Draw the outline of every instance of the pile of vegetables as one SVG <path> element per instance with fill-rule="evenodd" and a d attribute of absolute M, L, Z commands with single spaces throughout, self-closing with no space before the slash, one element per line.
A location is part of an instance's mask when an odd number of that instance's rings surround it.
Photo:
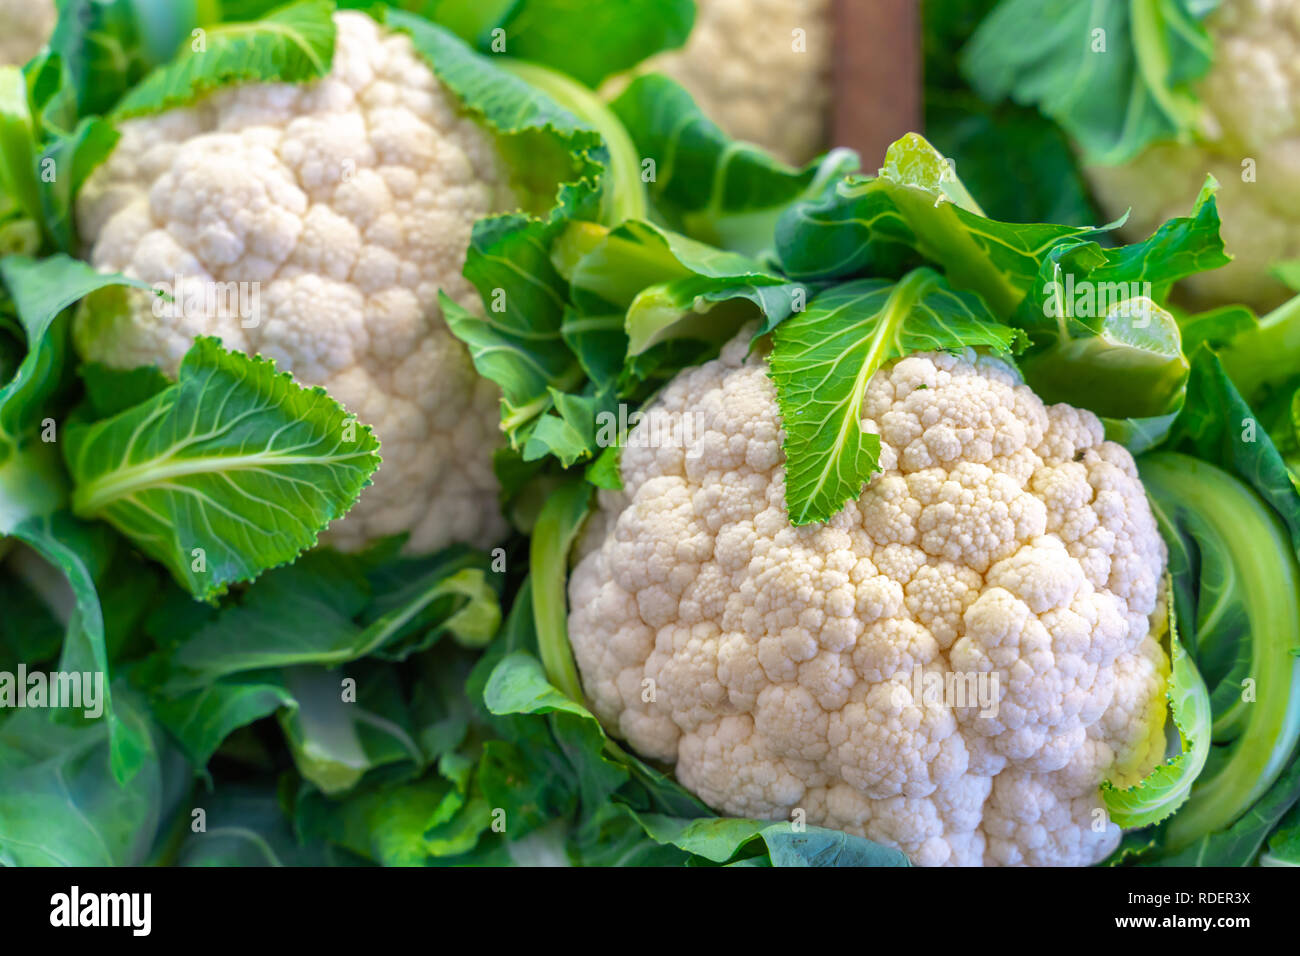
<path fill-rule="evenodd" d="M 0 860 L 7 864 L 316 865 L 1296 865 L 1300 857 L 1300 305 L 1201 301 L 1186 291 L 1228 264 L 1215 177 L 1200 177 L 1175 214 L 1141 229 L 1095 217 L 1065 133 L 1024 103 L 952 69 L 932 69 L 927 102 L 936 145 L 913 132 L 876 158 L 834 148 L 797 168 L 728 135 L 658 63 L 682 63 L 696 13 L 690 0 L 476 3 L 62 0 L 49 42 L 24 65 L 0 67 Z M 1009 129 L 1042 146 L 1037 188 L 1011 194 L 988 174 Z M 927 10 L 927 52 L 954 48 L 992 5 L 954 0 Z M 44 674 L 103 675 L 98 714 L 32 696 Z M 922 685 L 956 675 L 991 680 L 993 701 L 932 700 Z M 1121 20 L 1145 41 L 1162 5 L 1135 1 Z M 982 31 L 968 62 L 1003 56 Z M 997 16 L 1045 16 L 1011 0 Z"/>

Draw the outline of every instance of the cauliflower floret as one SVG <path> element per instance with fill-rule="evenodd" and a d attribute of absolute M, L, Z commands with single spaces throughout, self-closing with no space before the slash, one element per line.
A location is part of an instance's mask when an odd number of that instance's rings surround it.
<path fill-rule="evenodd" d="M 631 438 L 621 461 L 622 491 L 604 491 L 570 582 L 569 635 L 589 700 L 603 724 L 646 756 L 672 763 L 681 782 L 723 813 L 780 819 L 801 807 L 810 821 L 898 847 L 919 865 L 1089 864 L 1109 853 L 1119 834 L 1102 805 L 1099 786 L 1107 777 L 1125 786 L 1148 772 L 1163 755 L 1167 661 L 1151 631 L 1166 555 L 1130 455 L 1107 441 L 1091 412 L 1044 404 L 1001 364 L 946 354 L 915 354 L 877 372 L 867 385 L 862 415 L 879 426 L 884 471 L 827 523 L 793 527 L 786 512 L 783 431 L 764 357 L 748 354 L 745 332 L 714 361 L 681 373 L 654 402 L 656 415 L 697 416 L 692 454 Z"/>
<path fill-rule="evenodd" d="M 22 65 L 38 53 L 48 41 L 53 31 L 58 16 L 54 0 L 0 0 L 0 65 Z"/>
<path fill-rule="evenodd" d="M 804 163 L 822 151 L 826 143 L 830 97 L 831 35 L 829 0 L 696 0 L 696 22 L 684 48 L 651 57 L 637 71 L 664 73 L 685 86 L 707 116 L 732 137 L 760 145 L 788 163 Z M 625 79 L 617 78 L 604 92 L 613 92 Z"/>
<path fill-rule="evenodd" d="M 479 309 L 476 293 L 460 273 L 474 220 L 510 204 L 506 173 L 488 134 L 465 117 L 405 36 L 385 33 L 368 15 L 337 13 L 337 45 L 330 73 L 312 85 L 248 85 L 221 90 L 195 106 L 121 124 L 122 141 L 80 192 L 77 220 L 94 266 L 149 281 L 197 291 L 193 305 L 156 315 L 150 295 L 137 292 L 124 314 L 84 313 L 76 337 L 85 357 L 121 368 L 154 363 L 173 375 L 196 334 L 218 334 L 228 348 L 267 355 L 306 384 L 323 386 L 381 438 L 383 464 L 353 510 L 326 534 L 334 545 L 352 550 L 391 533 L 409 532 L 408 550 L 432 551 L 454 540 L 488 545 L 503 533 L 490 457 L 498 441 L 496 388 L 476 375 L 464 346 L 451 335 L 436 301 L 439 288 L 468 309 Z M 238 283 L 241 296 L 203 296 L 215 283 Z"/>
<path fill-rule="evenodd" d="M 1213 65 L 1196 90 L 1204 107 L 1203 129 L 1196 145 L 1157 144 L 1124 166 L 1089 166 L 1086 173 L 1107 216 L 1132 211 L 1120 234 L 1130 241 L 1149 235 L 1165 220 L 1183 215 L 1209 172 L 1222 184 L 1218 197 L 1224 243 L 1235 260 L 1225 267 L 1189 277 L 1184 284 L 1199 306 L 1242 301 L 1263 311 L 1279 304 L 1291 293 L 1267 272 L 1274 262 L 1300 257 L 1300 7 L 1291 0 L 1226 0 L 1206 21 L 1215 46 Z"/>

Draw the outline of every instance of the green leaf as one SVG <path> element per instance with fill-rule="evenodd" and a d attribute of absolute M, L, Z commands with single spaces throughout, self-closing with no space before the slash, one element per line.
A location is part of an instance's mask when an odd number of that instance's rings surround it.
<path fill-rule="evenodd" d="M 1267 851 L 1261 858 L 1259 862 L 1261 866 L 1300 866 L 1300 803 L 1296 803 L 1282 820 L 1269 838 Z"/>
<path fill-rule="evenodd" d="M 569 277 L 572 298 L 581 315 L 622 314 L 629 356 L 638 356 L 665 342 L 683 339 L 701 343 L 716 351 L 748 320 L 762 316 L 768 329 L 786 317 L 807 297 L 807 289 L 769 270 L 748 256 L 719 249 L 646 222 L 628 222 L 610 231 L 602 240 L 593 243 L 575 264 Z"/>
<path fill-rule="evenodd" d="M 1276 781 L 1250 809 L 1224 829 L 1199 833 L 1195 840 L 1177 852 L 1160 858 L 1157 863 L 1164 866 L 1207 866 L 1211 867 L 1246 866 L 1253 862 L 1270 833 L 1288 811 L 1300 801 L 1300 759 L 1293 759 Z"/>
<path fill-rule="evenodd" d="M 954 163 L 955 170 L 991 218 L 1011 222 L 1047 222 L 1081 226 L 1100 221 L 1072 148 L 1062 129 L 1035 110 L 1009 103 L 988 104 L 967 88 L 936 89 L 927 68 L 925 99 L 925 127 L 927 139 Z M 966 36 L 961 36 L 934 54 L 952 62 L 952 52 Z M 938 18 L 927 12 L 925 25 Z"/>
<path fill-rule="evenodd" d="M 459 645 L 476 649 L 497 633 L 500 616 L 497 593 L 488 583 L 485 557 L 459 545 L 430 556 L 406 558 L 367 569 L 364 556 L 355 557 L 321 549 L 310 552 L 292 564 L 269 572 L 236 603 L 229 604 L 209 620 L 181 621 L 175 641 L 167 649 L 164 671 L 154 680 L 164 696 L 175 700 L 173 714 L 202 709 L 195 718 L 221 723 L 208 709 L 230 706 L 231 697 L 243 697 L 242 705 L 271 698 L 256 688 L 281 685 L 272 670 L 310 665 L 334 666 L 367 657 L 401 661 L 430 647 L 446 634 Z M 216 692 L 207 699 L 200 694 L 210 688 Z"/>
<path fill-rule="evenodd" d="M 1061 125 L 1080 146 L 1089 162 L 1124 163 L 1156 140 L 1188 138 L 1199 120 L 1199 106 L 1193 87 L 1212 64 L 1212 43 L 1200 21 L 1218 4 L 1213 0 L 1139 0 L 1085 3 L 1074 0 L 1004 0 L 981 25 L 961 54 L 962 72 L 974 88 L 989 101 L 1009 97 L 1023 105 L 1034 105 Z"/>
<path fill-rule="evenodd" d="M 158 695 L 150 704 L 155 718 L 174 738 L 192 765 L 204 768 L 228 736 L 239 728 L 272 714 L 281 708 L 295 706 L 294 698 L 276 676 L 255 674 L 243 679 L 219 680 L 192 692 L 176 696 Z"/>
<path fill-rule="evenodd" d="M 6 563 L 0 570 L 0 606 L 6 609 L 0 617 L 0 672 L 15 673 L 20 662 L 30 668 L 52 661 L 57 657 L 64 637 L 64 626 L 57 618 L 54 604 L 45 588 L 33 585 L 34 574 L 19 572 L 42 559 L 12 548 L 5 558 Z"/>
<path fill-rule="evenodd" d="M 205 814 L 205 828 L 197 833 L 187 829 L 184 841 L 176 853 L 175 865 L 188 867 L 319 866 L 331 862 L 320 845 L 302 846 L 293 831 L 275 790 L 269 786 L 224 782 L 213 792 L 204 794 L 199 802 Z"/>
<path fill-rule="evenodd" d="M 978 292 L 998 316 L 1009 318 L 1020 306 L 1037 278 L 1043 257 L 1062 240 L 1096 232 L 1094 228 L 1044 224 L 1005 223 L 987 218 L 956 175 L 950 163 L 921 136 L 910 133 L 890 146 L 877 178 L 849 177 L 822 199 L 793 205 L 777 225 L 777 249 L 783 271 L 793 279 L 811 280 L 860 275 L 898 275 L 919 256 L 942 266 L 952 287 Z"/>
<path fill-rule="evenodd" d="M 586 0 L 526 0 L 513 4 L 510 14 L 499 23 L 504 32 L 506 54 L 566 72 L 588 86 L 596 88 L 606 77 L 630 68 L 655 53 L 684 44 L 694 21 L 695 7 L 689 0 L 623 0 L 613 3 L 592 4 Z M 480 38 L 485 45 L 490 44 L 490 35 Z"/>
<path fill-rule="evenodd" d="M 155 366 L 140 366 L 130 369 L 116 369 L 97 362 L 81 365 L 79 372 L 85 386 L 92 420 L 111 417 L 147 401 L 172 384 L 170 379 Z"/>
<path fill-rule="evenodd" d="M 118 141 L 119 134 L 110 122 L 98 117 L 83 118 L 70 132 L 54 134 L 44 147 L 37 162 L 40 168 L 56 171 L 52 179 L 41 178 L 40 185 L 41 224 L 57 249 L 75 255 L 81 244 L 75 228 L 74 201 L 81 188 L 95 167 L 106 159 Z"/>
<path fill-rule="evenodd" d="M 670 844 L 718 864 L 732 860 L 757 838 L 766 845 L 773 866 L 882 866 L 909 867 L 908 859 L 901 851 L 876 844 L 861 837 L 819 827 L 797 826 L 790 823 L 728 818 L 675 819 L 655 814 L 644 814 L 637 817 L 654 840 Z"/>
<path fill-rule="evenodd" d="M 37 159 L 40 149 L 40 144 L 30 111 L 27 85 L 23 72 L 16 66 L 0 65 L 0 197 L 4 197 L 31 220 L 41 222 L 40 192 L 42 187 L 37 176 Z"/>
<path fill-rule="evenodd" d="M 349 509 L 379 463 L 378 444 L 368 426 L 360 426 L 322 389 L 301 388 L 288 373 L 276 373 L 273 361 L 225 351 L 216 339 L 201 337 L 182 360 L 177 383 L 142 404 L 98 424 L 69 427 L 64 455 L 75 483 L 73 507 L 77 515 L 105 519 L 168 569 L 196 597 L 210 599 L 224 592 L 230 583 L 250 580 L 315 545 L 318 532 Z"/>
<path fill-rule="evenodd" d="M 1210 751 L 1212 718 L 1209 695 L 1204 682 L 1178 636 L 1174 606 L 1171 600 L 1168 611 L 1171 672 L 1166 694 L 1181 743 L 1181 751 L 1158 766 L 1131 788 L 1117 788 L 1107 781 L 1102 784 L 1102 798 L 1111 820 L 1124 829 L 1144 827 L 1157 823 L 1173 814 L 1187 801 L 1192 787 L 1204 767 Z"/>
<path fill-rule="evenodd" d="M 601 197 L 599 221 L 611 226 L 625 220 L 644 218 L 647 214 L 645 189 L 642 183 L 641 162 L 634 145 L 623 125 L 598 95 L 565 75 L 532 62 L 504 58 L 500 66 L 507 72 L 524 80 L 533 88 L 549 96 L 560 106 L 577 116 L 599 134 L 604 146 L 607 168 L 600 174 L 600 189 Z"/>
<path fill-rule="evenodd" d="M 850 282 L 819 294 L 806 309 L 777 327 L 770 364 L 786 435 L 786 500 L 791 522 L 796 525 L 829 520 L 849 499 L 857 499 L 878 465 L 879 437 L 861 429 L 862 405 L 867 384 L 876 371 L 890 361 L 921 350 L 957 350 L 978 345 L 1005 354 L 1017 344 L 1017 332 L 996 322 L 978 297 L 953 290 L 933 269 L 917 269 L 896 284 L 876 279 Z"/>
<path fill-rule="evenodd" d="M 1182 350 L 1178 325 L 1174 317 L 1141 291 L 1141 284 L 1083 279 L 1080 285 L 1090 290 L 1114 288 L 1114 298 L 1104 299 L 1104 305 L 1080 308 L 1066 297 L 1076 288 L 1071 274 L 1068 282 L 1060 277 L 1083 255 L 1091 254 L 1094 244 L 1055 249 L 1044 269 L 1057 277 L 1047 281 L 1047 306 L 1041 315 L 1033 308 L 1022 308 L 1017 318 L 1035 345 L 1018 362 L 1028 385 L 1048 404 L 1062 402 L 1091 410 L 1106 419 L 1151 419 L 1177 412 L 1183 399 L 1189 368 Z"/>
<path fill-rule="evenodd" d="M 138 83 L 152 69 L 171 59 L 191 38 L 191 30 L 207 23 L 204 14 L 212 5 L 204 0 L 64 0 L 57 24 L 49 42 L 50 51 L 58 57 L 67 73 L 66 87 L 73 93 L 78 115 L 106 114 L 122 95 Z"/>
<path fill-rule="evenodd" d="M 303 777 L 325 793 L 332 794 L 352 790 L 370 771 L 403 764 L 421 771 L 429 761 L 415 737 L 408 710 L 399 693 L 394 672 L 380 665 L 364 666 L 349 674 L 317 667 L 289 667 L 280 672 L 294 705 L 280 711 L 280 720 L 296 766 Z M 348 691 L 347 677 L 353 682 L 353 691 Z"/>
<path fill-rule="evenodd" d="M 532 714 L 560 711 L 584 717 L 591 717 L 586 708 L 551 685 L 541 664 L 532 654 L 520 651 L 507 655 L 493 669 L 484 691 L 484 702 L 491 713 L 501 715 L 521 713 Z"/>
<path fill-rule="evenodd" d="M 87 563 L 101 548 L 93 530 L 60 512 L 46 516 L 33 516 L 2 530 L 25 543 L 62 573 L 71 589 L 76 604 L 68 621 L 58 667 L 60 671 L 103 675 L 102 721 L 108 732 L 108 765 L 116 781 L 124 784 L 134 778 L 149 759 L 150 745 L 147 736 L 129 716 L 119 714 L 113 700 L 103 613 L 92 567 Z"/>
<path fill-rule="evenodd" d="M 87 264 L 61 254 L 37 260 L 19 255 L 0 259 L 0 277 L 13 300 L 28 346 L 27 354 L 11 380 L 0 387 L 0 447 L 7 438 L 11 443 L 35 423 L 37 415 L 61 382 L 66 345 L 66 319 L 62 314 L 68 307 L 95 290 L 114 285 L 127 285 L 148 289 L 146 284 L 118 274 L 100 274 Z"/>
<path fill-rule="evenodd" d="M 850 150 L 838 149 L 798 170 L 779 162 L 756 146 L 731 139 L 702 112 L 688 92 L 666 76 L 652 74 L 636 78 L 611 105 L 634 139 L 643 164 L 648 160 L 655 164 L 649 186 L 656 210 L 676 229 L 693 238 L 758 258 L 771 249 L 777 218 L 792 202 L 820 197 L 836 179 L 859 168 L 858 159 Z"/>
<path fill-rule="evenodd" d="M 135 773 L 127 786 L 117 772 L 109 725 L 103 721 L 66 725 L 54 719 L 49 711 L 27 709 L 12 711 L 0 724 L 0 864 L 11 866 L 121 866 L 142 864 L 156 835 L 163 798 L 160 766 L 147 718 L 126 686 L 114 687 L 117 719 L 126 734 L 141 744 Z"/>
<path fill-rule="evenodd" d="M 502 387 L 502 427 L 514 449 L 522 449 L 537 418 L 552 406 L 550 387 L 566 392 L 580 388 L 583 373 L 560 333 L 567 298 L 564 281 L 551 264 L 549 250 L 551 230 L 543 224 L 520 217 L 481 221 L 475 228 L 464 272 L 484 296 L 484 317 L 475 316 L 440 293 L 440 305 L 451 332 L 466 344 L 478 373 Z"/>
<path fill-rule="evenodd" d="M 470 851 L 492 822 L 491 809 L 485 802 L 468 794 L 465 786 L 433 773 L 420 780 L 395 786 L 368 789 L 334 802 L 310 793 L 299 796 L 296 822 L 299 830 L 341 846 L 363 858 L 388 866 L 417 866 L 429 864 L 432 858 L 451 857 Z"/>
<path fill-rule="evenodd" d="M 1279 387 L 1291 381 L 1300 369 L 1300 296 L 1295 296 L 1256 321 L 1244 307 L 1228 307 L 1210 314 L 1206 339 L 1219 347 L 1219 354 L 1234 384 L 1246 399 L 1255 400 L 1267 386 Z"/>
<path fill-rule="evenodd" d="M 113 120 L 160 112 L 191 104 L 215 89 L 241 83 L 264 82 L 303 83 L 323 76 L 329 71 L 334 51 L 335 30 L 332 18 L 333 4 L 327 0 L 304 0 L 281 8 L 258 20 L 229 22 L 207 27 L 202 38 L 203 47 L 195 51 L 193 43 L 174 61 L 153 71 L 124 95 L 112 113 Z"/>
<path fill-rule="evenodd" d="M 455 93 L 464 108 L 500 135 L 496 145 L 515 173 L 514 190 L 529 214 L 553 221 L 583 212 L 594 216 L 599 198 L 598 181 L 610 155 L 594 124 L 557 103 L 552 96 L 502 68 L 492 57 L 477 54 L 450 31 L 415 14 L 389 8 L 384 13 L 385 25 L 409 35 L 415 50 L 423 56 L 437 77 Z M 476 224 L 476 235 L 479 227 L 501 236 L 502 230 L 489 219 Z"/>
<path fill-rule="evenodd" d="M 1278 514 L 1269 507 L 1267 487 L 1248 477 L 1255 489 L 1201 457 L 1163 452 L 1142 457 L 1139 470 L 1163 536 L 1169 545 L 1178 617 L 1188 634 L 1187 646 L 1210 692 L 1215 747 L 1188 800 L 1167 824 L 1164 844 L 1170 852 L 1180 851 L 1205 835 L 1229 828 L 1282 774 L 1300 736 L 1300 660 L 1292 654 L 1300 645 L 1300 569 L 1296 564 L 1294 542 Z M 1214 373 L 1205 360 L 1218 364 L 1203 350 L 1195 360 L 1187 404 L 1170 443 L 1177 448 L 1185 441 L 1183 419 L 1208 413 L 1239 420 L 1222 393 L 1208 392 L 1203 376 Z M 1268 464 L 1263 433 L 1257 441 L 1243 444 L 1243 457 L 1253 454 L 1255 465 Z M 1279 462 L 1268 466 L 1281 471 L 1286 493 L 1296 495 Z M 1253 681 L 1251 695 L 1243 685 L 1247 677 Z"/>
<path fill-rule="evenodd" d="M 768 848 L 772 865 L 779 867 L 902 867 L 910 865 L 905 854 L 900 851 L 839 831 L 816 827 L 795 831 L 791 824 L 783 823 L 766 828 L 761 835 Z"/>
<path fill-rule="evenodd" d="M 1094 241 L 1078 238 L 1063 240 L 1046 253 L 1030 295 L 1023 301 L 1012 322 L 1028 333 L 1032 346 L 1018 361 L 1027 383 L 1048 403 L 1063 402 L 1095 412 L 1107 422 L 1108 437 L 1125 441 L 1134 452 L 1158 443 L 1182 404 L 1189 370 L 1177 319 L 1157 303 L 1166 301 L 1171 285 L 1187 276 L 1227 264 L 1215 198 L 1218 182 L 1208 176 L 1189 216 L 1168 220 L 1144 241 L 1117 248 L 1104 248 Z"/>

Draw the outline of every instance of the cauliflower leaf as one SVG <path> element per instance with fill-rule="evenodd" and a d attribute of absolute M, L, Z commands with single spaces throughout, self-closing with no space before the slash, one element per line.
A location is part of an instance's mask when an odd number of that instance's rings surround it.
<path fill-rule="evenodd" d="M 216 88 L 243 82 L 305 82 L 327 74 L 334 52 L 335 29 L 332 15 L 334 4 L 328 0 L 304 0 L 278 9 L 259 20 L 229 22 L 207 27 L 179 57 L 149 74 L 119 101 L 112 114 L 116 120 L 167 110 L 190 104 Z"/>
<path fill-rule="evenodd" d="M 937 272 L 921 267 L 896 283 L 875 279 L 846 283 L 819 294 L 805 310 L 776 327 L 770 365 L 786 435 L 786 502 L 794 526 L 828 520 L 849 500 L 858 498 L 871 475 L 879 469 L 880 437 L 863 428 L 863 400 L 870 377 L 886 363 L 918 351 L 984 347 L 1005 355 L 1020 343 L 1021 333 L 999 323 L 977 296 L 953 290 Z"/>
<path fill-rule="evenodd" d="M 690 237 L 754 256 L 762 256 L 772 243 L 779 214 L 792 202 L 820 198 L 840 176 L 858 170 L 858 156 L 848 149 L 836 149 L 800 169 L 790 167 L 750 143 L 732 139 L 700 109 L 689 93 L 672 79 L 657 73 L 636 78 L 611 105 L 632 137 L 651 177 L 647 185 L 658 212 L 668 217 L 670 223 Z"/>
<path fill-rule="evenodd" d="M 1198 119 L 1198 103 L 1191 86 L 1211 68 L 1213 48 L 1202 21 L 1219 3 L 1211 0 L 1005 0 L 984 20 L 961 54 L 961 70 L 969 82 L 984 98 L 994 102 L 1008 97 L 1023 105 L 1036 104 L 1043 113 L 1057 121 L 1084 150 L 1089 162 L 1125 163 L 1153 141 L 1189 136 Z"/>
<path fill-rule="evenodd" d="M 350 508 L 379 463 L 378 443 L 368 426 L 360 425 L 322 389 L 303 389 L 286 373 L 276 373 L 273 361 L 226 352 L 214 338 L 200 337 L 182 361 L 178 383 L 132 409 L 93 425 L 70 426 L 63 453 L 74 481 L 73 510 L 79 516 L 106 520 L 162 564 L 196 597 L 212 600 L 234 582 L 252 580 L 266 569 L 284 563 L 316 543 L 316 534 Z"/>
<path fill-rule="evenodd" d="M 1167 695 L 1171 713 L 1179 734 L 1181 750 L 1132 787 L 1120 788 L 1107 781 L 1102 784 L 1102 798 L 1111 820 L 1124 829 L 1144 827 L 1166 819 L 1185 803 L 1209 756 L 1211 739 L 1211 705 L 1204 681 L 1178 636 L 1174 606 L 1171 601 L 1168 610 L 1168 625 L 1171 665 Z"/>
<path fill-rule="evenodd" d="M 1293 545 L 1295 519 L 1300 515 L 1294 486 L 1266 435 L 1259 434 L 1254 442 L 1240 442 L 1239 458 L 1224 461 L 1229 467 L 1246 469 L 1257 491 L 1217 465 L 1182 454 L 1161 452 L 1143 457 L 1138 464 L 1164 538 L 1170 543 L 1170 568 L 1178 617 L 1190 630 L 1189 646 L 1208 689 L 1213 719 L 1214 759 L 1197 779 L 1190 798 L 1166 825 L 1164 844 L 1169 852 L 1179 852 L 1205 834 L 1223 831 L 1263 796 L 1284 771 L 1300 738 L 1300 660 L 1294 653 L 1300 646 L 1300 576 Z M 1199 353 L 1187 407 L 1200 415 L 1207 399 L 1213 402 L 1213 414 L 1237 423 L 1243 417 L 1206 393 L 1213 384 L 1203 381 L 1206 353 Z M 1172 444 L 1177 448 L 1186 433 L 1175 431 Z M 1274 507 L 1289 508 L 1284 520 Z M 1230 425 L 1235 437 L 1241 426 Z"/>

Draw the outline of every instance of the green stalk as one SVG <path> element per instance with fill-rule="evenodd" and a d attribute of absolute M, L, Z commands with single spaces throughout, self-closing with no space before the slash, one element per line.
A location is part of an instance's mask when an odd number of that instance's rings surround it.
<path fill-rule="evenodd" d="M 1158 453 L 1141 458 L 1141 477 L 1159 512 L 1168 515 L 1191 513 L 1197 517 L 1197 544 L 1203 551 L 1211 547 L 1220 549 L 1236 572 L 1238 610 L 1248 621 L 1254 700 L 1242 703 L 1243 712 L 1234 722 L 1241 732 L 1217 753 L 1194 787 L 1188 801 L 1169 822 L 1167 846 L 1175 852 L 1203 835 L 1226 829 L 1264 794 L 1284 769 L 1300 735 L 1300 659 L 1293 653 L 1300 648 L 1300 569 L 1285 530 L 1277 516 L 1247 486 L 1215 466 L 1182 454 Z M 1188 643 L 1199 648 L 1201 635 Z"/>
<path fill-rule="evenodd" d="M 7 193 L 28 218 L 41 222 L 40 190 L 36 174 L 36 158 L 39 152 L 34 136 L 34 131 L 28 106 L 26 79 L 18 67 L 0 67 L 0 191 Z"/>
<path fill-rule="evenodd" d="M 534 528 L 530 546 L 530 571 L 532 582 L 533 612 L 541 660 L 549 682 L 573 700 L 579 702 L 584 700 L 581 684 L 568 640 L 566 588 L 569 564 L 569 553 L 588 512 L 591 487 L 581 480 L 562 486 L 553 493 L 542 508 Z"/>

